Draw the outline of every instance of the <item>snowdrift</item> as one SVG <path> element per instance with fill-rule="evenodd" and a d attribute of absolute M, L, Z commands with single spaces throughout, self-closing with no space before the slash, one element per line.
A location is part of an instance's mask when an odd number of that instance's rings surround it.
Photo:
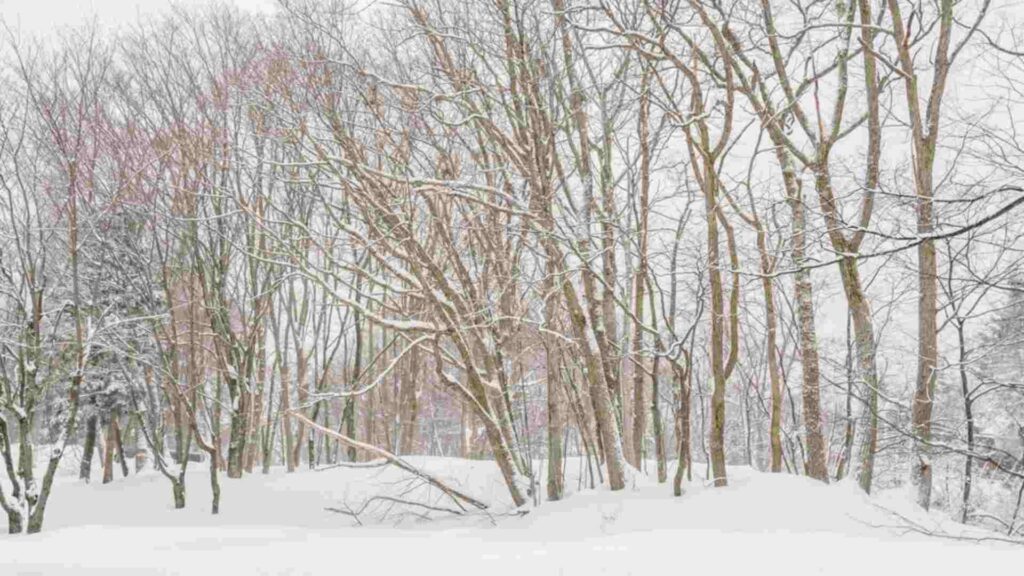
<path fill-rule="evenodd" d="M 1024 565 L 1024 547 L 1002 541 L 999 535 L 953 523 L 938 513 L 926 514 L 897 493 L 868 498 L 850 484 L 824 486 L 806 478 L 730 468 L 730 487 L 715 490 L 695 478 L 682 498 L 673 498 L 670 488 L 637 474 L 625 492 L 579 489 L 577 480 L 566 480 L 572 494 L 561 502 L 545 503 L 523 515 L 513 515 L 494 463 L 440 458 L 410 458 L 414 464 L 491 505 L 489 512 L 457 516 L 445 511 L 453 503 L 392 467 L 348 468 L 248 476 L 240 480 L 222 479 L 223 497 L 220 516 L 210 516 L 208 472 L 197 468 L 189 474 L 187 509 L 173 510 L 168 482 L 154 472 L 102 485 L 85 485 L 68 478 L 56 487 L 43 533 L 33 537 L 0 535 L 0 574 L 334 574 L 355 571 L 383 574 L 529 574 L 644 574 L 718 570 L 718 574 L 887 574 L 907 570 L 922 574 L 1015 573 Z M 406 506 L 397 500 L 417 502 L 426 506 Z M 390 498 L 367 504 L 376 495 Z"/>

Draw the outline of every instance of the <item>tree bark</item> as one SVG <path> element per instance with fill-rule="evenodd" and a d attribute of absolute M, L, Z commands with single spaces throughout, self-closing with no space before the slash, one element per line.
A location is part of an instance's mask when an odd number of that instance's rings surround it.
<path fill-rule="evenodd" d="M 564 493 L 564 476 L 563 439 L 565 432 L 565 417 L 563 385 L 561 381 L 561 361 L 559 336 L 554 335 L 560 333 L 559 310 L 558 302 L 560 298 L 554 277 L 556 271 L 553 263 L 548 263 L 544 281 L 545 297 L 545 333 L 543 337 L 546 359 L 547 439 L 548 454 L 547 465 L 547 499 L 551 501 L 562 500 Z"/>
<path fill-rule="evenodd" d="M 975 425 L 973 411 L 973 399 L 970 390 L 966 364 L 967 354 L 963 320 L 957 318 L 956 325 L 958 340 L 958 368 L 964 405 L 964 411 L 967 439 L 966 453 L 962 494 L 962 502 L 961 523 L 967 524 L 970 514 L 970 500 L 973 482 L 973 455 L 975 439 Z"/>
<path fill-rule="evenodd" d="M 89 416 L 86 420 L 86 429 L 83 447 L 83 452 L 80 467 L 80 479 L 89 482 L 91 478 L 92 462 L 93 455 L 96 450 L 96 444 L 99 420 L 96 414 Z"/>
<path fill-rule="evenodd" d="M 633 449 L 633 465 L 639 469 L 643 467 L 644 443 L 646 432 L 646 416 L 649 405 L 645 400 L 645 384 L 643 360 L 644 331 L 642 326 L 645 314 L 645 289 L 647 281 L 648 253 L 648 226 L 650 173 L 651 165 L 649 136 L 650 95 L 650 72 L 645 69 L 640 88 L 640 100 L 638 117 L 638 135 L 640 151 L 640 175 L 638 209 L 638 263 L 635 272 L 633 313 L 634 317 L 633 346 L 633 431 L 632 435 Z M 657 397 L 652 399 L 655 410 L 657 410 Z"/>
<path fill-rule="evenodd" d="M 792 189 L 796 194 L 790 196 L 789 201 L 793 216 L 792 223 L 793 235 L 791 252 L 796 270 L 794 279 L 800 335 L 801 362 L 803 379 L 802 392 L 804 421 L 807 449 L 806 474 L 811 477 L 827 483 L 827 473 L 825 445 L 821 429 L 820 391 L 819 386 L 820 379 L 818 351 L 814 316 L 813 290 L 809 271 L 806 267 L 806 234 L 805 211 L 803 200 L 798 188 L 795 184 Z"/>
<path fill-rule="evenodd" d="M 113 478 L 115 451 L 116 418 L 111 417 L 107 430 L 104 436 L 104 454 L 102 483 L 105 484 L 112 482 Z"/>
<path fill-rule="evenodd" d="M 421 368 L 420 352 L 417 348 L 410 351 L 406 367 L 401 376 L 399 398 L 399 414 L 400 426 L 398 446 L 400 454 L 414 454 L 418 428 L 419 402 L 419 376 Z"/>

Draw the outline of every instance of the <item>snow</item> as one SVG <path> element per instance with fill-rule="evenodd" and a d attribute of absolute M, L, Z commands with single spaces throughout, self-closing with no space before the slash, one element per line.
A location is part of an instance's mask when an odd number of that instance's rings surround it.
<path fill-rule="evenodd" d="M 522 516 L 512 516 L 501 478 L 493 462 L 415 457 L 408 459 L 457 488 L 492 504 L 491 514 L 424 521 L 405 515 L 364 512 L 360 528 L 350 516 L 327 511 L 325 507 L 357 507 L 369 496 L 382 493 L 450 506 L 394 468 L 349 468 L 250 475 L 238 481 L 221 477 L 223 498 L 219 517 L 209 515 L 209 471 L 196 468 L 188 475 L 188 508 L 173 511 L 169 482 L 151 471 L 106 485 L 87 485 L 63 477 L 53 494 L 44 533 L 33 536 L 0 536 L 0 574 L 66 574 L 333 574 L 355 571 L 383 574 L 472 574 L 533 576 L 543 574 L 641 574 L 697 571 L 722 574 L 884 574 L 907 570 L 922 574 L 1015 573 L 1024 562 L 1024 546 L 993 541 L 964 541 L 920 534 L 912 526 L 965 538 L 999 538 L 995 534 L 955 524 L 938 513 L 925 514 L 900 493 L 868 498 L 850 484 L 824 486 L 803 477 L 765 474 L 738 467 L 729 468 L 730 486 L 719 490 L 694 481 L 681 499 L 672 497 L 670 485 L 658 485 L 639 473 L 626 491 L 581 490 L 559 502 L 546 503 Z M 576 489 L 576 480 L 569 478 L 566 487 Z"/>

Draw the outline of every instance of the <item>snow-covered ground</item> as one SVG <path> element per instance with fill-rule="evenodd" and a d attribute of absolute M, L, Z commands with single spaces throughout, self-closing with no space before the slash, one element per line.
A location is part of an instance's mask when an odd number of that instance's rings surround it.
<path fill-rule="evenodd" d="M 545 574 L 644 574 L 659 573 L 884 575 L 889 574 L 1016 574 L 1024 567 L 1024 547 L 998 541 L 999 535 L 967 528 L 913 508 L 897 493 L 868 498 L 851 485 L 824 486 L 802 477 L 763 474 L 742 468 L 730 468 L 730 487 L 717 490 L 695 480 L 682 498 L 672 498 L 670 487 L 639 476 L 625 492 L 577 490 L 562 502 L 546 503 L 522 516 L 510 516 L 504 489 L 493 462 L 416 458 L 410 460 L 492 506 L 491 514 L 454 518 L 434 512 L 435 520 L 423 521 L 402 507 L 385 501 L 369 507 L 358 518 L 324 509 L 355 510 L 371 495 L 384 494 L 447 507 L 453 506 L 393 468 L 350 469 L 250 475 L 238 481 L 222 478 L 223 496 L 220 516 L 210 516 L 208 472 L 199 468 L 189 473 L 187 509 L 172 510 L 169 482 L 152 472 L 104 485 L 85 485 L 67 477 L 56 486 L 42 535 L 0 537 L 0 574 L 218 574 L 455 574 L 537 576 Z"/>

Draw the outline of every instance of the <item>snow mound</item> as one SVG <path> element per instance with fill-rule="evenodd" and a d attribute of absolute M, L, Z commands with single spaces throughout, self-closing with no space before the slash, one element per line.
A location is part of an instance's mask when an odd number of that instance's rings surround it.
<path fill-rule="evenodd" d="M 573 492 L 560 502 L 545 503 L 521 516 L 513 515 L 497 469 L 492 462 L 414 457 L 410 461 L 456 488 L 492 504 L 488 513 L 457 517 L 389 502 L 356 518 L 337 510 L 355 510 L 375 496 L 420 502 L 433 507 L 452 507 L 452 502 L 393 468 L 348 468 L 248 476 L 240 480 L 222 479 L 224 499 L 219 517 L 210 516 L 208 472 L 196 469 L 188 477 L 188 508 L 173 510 L 168 482 L 156 474 L 144 474 L 106 485 L 84 485 L 67 479 L 56 488 L 44 533 L 30 537 L 0 536 L 0 574 L 66 574 L 325 574 L 368 569 L 379 574 L 640 574 L 708 570 L 723 574 L 837 574 L 892 573 L 903 570 L 934 575 L 974 573 L 1015 573 L 1024 562 L 1024 547 L 1000 541 L 998 535 L 956 524 L 935 513 L 925 513 L 894 493 L 871 498 L 849 484 L 827 486 L 805 478 L 729 468 L 730 486 L 716 489 L 694 479 L 681 498 L 673 498 L 670 488 L 637 473 L 631 486 L 621 492 L 579 489 L 575 478 L 566 483 Z"/>

